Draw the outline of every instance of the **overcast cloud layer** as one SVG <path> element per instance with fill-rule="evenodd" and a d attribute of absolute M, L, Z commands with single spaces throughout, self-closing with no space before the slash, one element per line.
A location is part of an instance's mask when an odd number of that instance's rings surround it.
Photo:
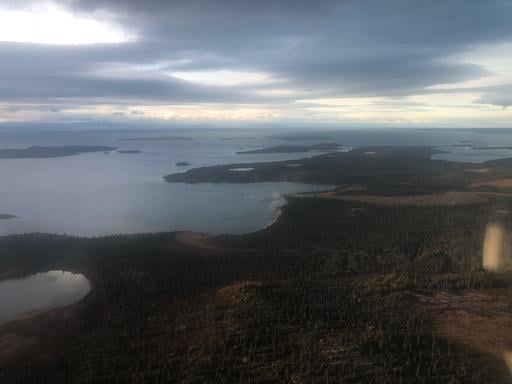
<path fill-rule="evenodd" d="M 3 41 L 0 33 L 0 121 L 98 119 L 164 119 L 190 121 L 252 121 L 357 124 L 483 125 L 498 126 L 511 125 L 512 85 L 512 34 L 512 0 L 325 0 L 319 1 L 287 0 L 267 1 L 229 0 L 202 0 L 180 1 L 158 0 L 88 0 L 36 1 L 8 0 L 1 3 L 0 10 L 32 12 L 47 4 L 80 18 L 97 20 L 125 31 L 131 38 L 122 43 L 73 45 L 43 44 Z"/>

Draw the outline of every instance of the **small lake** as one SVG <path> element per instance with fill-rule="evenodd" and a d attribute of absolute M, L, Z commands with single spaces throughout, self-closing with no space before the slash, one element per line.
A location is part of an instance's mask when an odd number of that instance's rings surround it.
<path fill-rule="evenodd" d="M 38 273 L 26 278 L 4 280 L 0 282 L 0 324 L 17 316 L 28 314 L 32 312 L 42 311 L 65 306 L 73 304 L 81 300 L 91 289 L 90 282 L 82 275 L 64 271 L 50 271 L 42 273 Z"/>

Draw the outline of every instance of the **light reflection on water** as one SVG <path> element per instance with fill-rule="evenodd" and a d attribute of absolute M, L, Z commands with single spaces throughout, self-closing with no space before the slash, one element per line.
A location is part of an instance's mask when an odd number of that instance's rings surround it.
<path fill-rule="evenodd" d="M 274 139 L 235 138 L 227 141 L 219 139 L 219 134 L 203 138 L 196 132 L 193 140 L 175 141 L 171 140 L 129 141 L 118 140 L 124 137 L 161 136 L 193 136 L 189 133 L 137 132 L 52 132 L 11 135 L 0 131 L 0 147 L 22 148 L 32 145 L 66 145 L 70 144 L 93 145 L 102 143 L 127 149 L 141 149 L 141 154 L 120 154 L 114 151 L 108 154 L 102 152 L 62 158 L 0 160 L 0 213 L 11 213 L 18 218 L 0 222 L 0 235 L 31 232 L 62 233 L 83 236 L 98 236 L 110 234 L 186 230 L 216 233 L 241 233 L 259 230 L 276 219 L 275 203 L 264 202 L 277 194 L 281 206 L 284 202 L 280 195 L 326 188 L 292 183 L 258 183 L 250 186 L 239 184 L 198 184 L 166 183 L 163 179 L 164 175 L 196 167 L 223 164 L 271 161 L 305 157 L 304 153 L 252 155 L 236 154 L 239 149 L 249 150 L 261 145 L 273 145 L 281 142 Z M 190 162 L 191 166 L 181 167 L 174 165 L 180 161 Z M 224 132 L 224 136 L 237 134 L 233 132 Z"/>
<path fill-rule="evenodd" d="M 512 150 L 466 150 L 466 146 L 449 146 L 470 142 L 476 145 L 512 145 L 512 134 L 486 134 L 465 131 L 385 130 L 355 130 L 315 132 L 315 138 L 304 140 L 305 133 L 296 132 L 300 140 L 281 140 L 278 136 L 293 136 L 291 132 L 259 130 L 178 130 L 32 131 L 0 131 L 0 148 L 22 148 L 32 145 L 111 145 L 126 149 L 142 150 L 140 154 L 92 153 L 63 158 L 0 160 L 0 213 L 11 213 L 18 218 L 0 221 L 0 235 L 31 232 L 64 233 L 83 236 L 98 236 L 107 234 L 183 230 L 217 233 L 244 233 L 258 230 L 273 222 L 277 218 L 276 206 L 285 203 L 280 196 L 284 194 L 327 189 L 326 186 L 312 186 L 290 183 L 258 183 L 249 185 L 217 184 L 172 184 L 162 181 L 164 175 L 196 167 L 224 164 L 238 164 L 233 170 L 249 172 L 250 163 L 312 157 L 318 152 L 253 155 L 236 152 L 278 145 L 309 145 L 321 142 L 335 142 L 345 145 L 342 152 L 361 145 L 425 145 L 440 146 L 449 153 L 434 155 L 436 159 L 477 162 L 500 157 L 512 156 Z M 136 140 L 126 141 L 122 138 L 148 137 L 185 136 L 191 140 Z M 175 163 L 184 161 L 191 164 L 186 167 L 178 167 Z M 268 199 L 276 196 L 279 201 L 267 204 Z M 291 166 L 300 164 L 299 159 Z"/>
<path fill-rule="evenodd" d="M 12 318 L 35 311 L 40 311 L 70 305 L 79 301 L 90 291 L 91 287 L 88 279 L 82 275 L 64 271 L 49 271 L 35 274 L 26 278 L 5 280 L 0 282 L 0 323 Z"/>

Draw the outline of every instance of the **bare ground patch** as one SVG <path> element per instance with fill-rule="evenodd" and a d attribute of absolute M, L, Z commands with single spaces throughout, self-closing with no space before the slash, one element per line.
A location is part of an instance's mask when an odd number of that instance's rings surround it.
<path fill-rule="evenodd" d="M 220 250 L 221 248 L 214 244 L 212 240 L 214 236 L 207 234 L 203 233 L 191 232 L 181 232 L 176 235 L 175 239 L 180 242 L 187 245 L 198 248 L 213 250 Z"/>
<path fill-rule="evenodd" d="M 38 338 L 31 336 L 27 336 L 12 332 L 14 333 L 8 333 L 0 336 L 0 360 L 4 360 L 12 356 L 16 355 L 25 349 L 32 348 L 37 345 L 39 341 Z"/>
<path fill-rule="evenodd" d="M 74 310 L 74 306 L 69 306 L 46 311 L 30 316 L 20 316 L 0 325 L 0 361 L 4 362 L 13 361 L 17 359 L 25 359 L 29 357 L 40 359 L 52 359 L 56 357 L 55 352 L 62 350 L 68 336 L 67 333 L 73 326 L 71 319 Z"/>
<path fill-rule="evenodd" d="M 470 188 L 486 187 L 503 188 L 512 188 L 512 178 L 509 178 L 505 179 L 498 179 L 479 182 L 476 182 L 469 185 Z"/>
<path fill-rule="evenodd" d="M 439 292 L 432 296 L 418 296 L 419 302 L 424 310 L 431 315 L 434 320 L 435 329 L 442 335 L 452 339 L 459 343 L 473 348 L 481 352 L 491 354 L 497 357 L 502 357 L 503 353 L 512 349 L 512 303 L 510 289 L 478 291 L 469 290 L 458 294 L 443 292 Z"/>
<path fill-rule="evenodd" d="M 483 204 L 488 201 L 484 195 L 473 192 L 455 191 L 446 192 L 446 193 L 420 195 L 392 196 L 387 196 L 367 195 L 363 194 L 357 195 L 341 195 L 331 192 L 320 193 L 307 195 L 307 197 L 313 197 L 335 199 L 347 201 L 358 202 L 378 205 L 391 206 L 398 206 L 402 205 L 413 206 L 428 206 L 451 205 Z"/>

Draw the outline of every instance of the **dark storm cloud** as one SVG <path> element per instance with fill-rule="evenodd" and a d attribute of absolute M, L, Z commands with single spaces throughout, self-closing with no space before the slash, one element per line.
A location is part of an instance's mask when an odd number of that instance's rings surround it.
<path fill-rule="evenodd" d="M 256 96 L 257 91 L 274 88 L 294 89 L 301 97 L 403 96 L 430 92 L 426 88 L 436 85 L 475 79 L 491 74 L 485 68 L 457 60 L 457 56 L 482 45 L 512 40 L 512 2 L 508 0 L 327 0 L 319 1 L 291 0 L 261 1 L 237 0 L 193 0 L 187 1 L 152 0 L 61 0 L 59 4 L 81 15 L 108 18 L 136 34 L 137 42 L 91 46 L 53 46 L 0 43 L 0 100 L 88 98 L 100 98 L 114 102 L 158 102 L 163 103 L 186 102 L 275 102 L 280 100 Z M 277 84 L 219 87 L 189 83 L 169 76 L 170 71 L 211 71 L 222 70 L 262 72 L 269 75 Z M 499 90 L 483 89 L 482 102 L 504 105 L 508 103 L 509 86 Z M 28 7 L 41 1 L 7 1 L 12 8 Z M 130 70 L 141 65 L 144 69 Z"/>

